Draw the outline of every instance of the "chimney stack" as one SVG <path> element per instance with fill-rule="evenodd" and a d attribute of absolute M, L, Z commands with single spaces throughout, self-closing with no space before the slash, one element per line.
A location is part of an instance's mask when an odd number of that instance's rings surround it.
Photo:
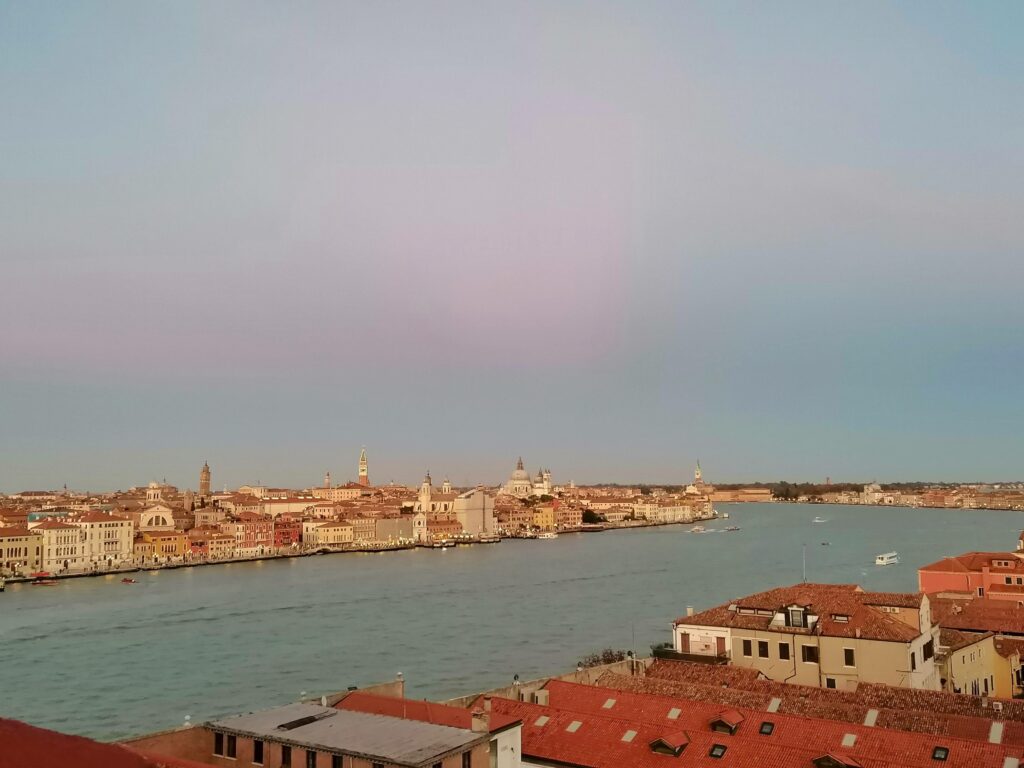
<path fill-rule="evenodd" d="M 489 713 L 485 711 L 477 709 L 472 712 L 471 730 L 475 733 L 489 733 Z"/>
<path fill-rule="evenodd" d="M 694 615 L 694 610 L 693 606 L 687 606 L 686 609 L 686 615 L 689 617 Z"/>
<path fill-rule="evenodd" d="M 489 713 L 492 709 L 491 696 L 487 694 L 484 698 L 484 709 L 485 713 Z"/>

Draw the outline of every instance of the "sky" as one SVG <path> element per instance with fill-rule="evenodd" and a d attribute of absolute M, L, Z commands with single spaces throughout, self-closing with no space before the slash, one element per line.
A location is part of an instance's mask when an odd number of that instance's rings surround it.
<path fill-rule="evenodd" d="M 521 454 L 528 468 L 550 467 L 556 482 L 685 482 L 699 458 L 708 480 L 1004 480 L 1024 478 L 1024 300 L 1024 45 L 1024 4 L 1016 2 L 487 2 L 53 2 L 0 2 L 0 492 L 44 488 L 117 489 L 161 479 L 195 489 L 201 464 L 210 461 L 215 488 L 254 482 L 298 487 L 355 477 L 359 447 L 367 446 L 372 482 L 417 482 L 427 470 L 456 484 L 499 483 Z"/>

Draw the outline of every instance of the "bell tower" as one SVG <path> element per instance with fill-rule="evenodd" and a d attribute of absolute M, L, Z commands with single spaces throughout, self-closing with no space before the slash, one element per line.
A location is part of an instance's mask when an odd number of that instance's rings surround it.
<path fill-rule="evenodd" d="M 199 488 L 199 497 L 202 499 L 209 499 L 211 486 L 211 471 L 207 462 L 205 461 L 200 473 Z"/>
<path fill-rule="evenodd" d="M 361 451 L 359 458 L 358 473 L 358 484 L 362 486 L 369 486 L 368 469 L 368 463 L 366 455 L 365 445 Z"/>

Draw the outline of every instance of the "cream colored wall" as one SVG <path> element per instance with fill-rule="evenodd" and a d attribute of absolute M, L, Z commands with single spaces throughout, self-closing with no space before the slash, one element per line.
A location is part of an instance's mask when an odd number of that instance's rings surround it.
<path fill-rule="evenodd" d="M 943 675 L 946 679 L 946 691 L 982 695 L 986 694 L 985 682 L 989 685 L 988 695 L 998 696 L 997 689 L 997 660 L 1001 659 L 995 651 L 994 638 L 990 636 L 952 652 L 948 656 L 944 666 Z M 1007 697 L 1010 697 L 1008 676 L 1003 682 Z"/>

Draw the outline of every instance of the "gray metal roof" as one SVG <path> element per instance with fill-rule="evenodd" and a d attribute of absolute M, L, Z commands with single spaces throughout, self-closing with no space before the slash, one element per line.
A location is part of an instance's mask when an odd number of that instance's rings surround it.
<path fill-rule="evenodd" d="M 340 752 L 410 766 L 436 763 L 440 757 L 450 752 L 463 750 L 488 738 L 486 733 L 387 716 L 335 709 L 310 703 L 295 703 L 273 709 L 235 716 L 207 723 L 210 728 L 330 752 Z M 280 726 L 308 720 L 287 729 Z"/>

